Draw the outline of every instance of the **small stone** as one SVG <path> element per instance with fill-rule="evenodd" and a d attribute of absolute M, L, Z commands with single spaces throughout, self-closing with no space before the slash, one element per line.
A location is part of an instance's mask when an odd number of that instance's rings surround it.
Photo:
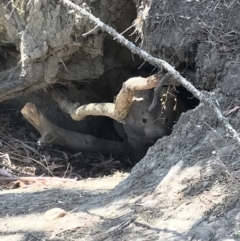
<path fill-rule="evenodd" d="M 65 216 L 67 212 L 64 210 L 60 208 L 55 208 L 51 209 L 46 212 L 45 213 L 44 215 L 46 220 L 49 221 L 51 221 L 57 219 L 57 218 Z"/>

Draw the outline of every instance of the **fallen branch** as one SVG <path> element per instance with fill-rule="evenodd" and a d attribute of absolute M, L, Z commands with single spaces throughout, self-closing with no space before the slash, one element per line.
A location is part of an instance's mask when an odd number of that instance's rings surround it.
<path fill-rule="evenodd" d="M 81 35 L 86 38 L 86 37 L 90 35 L 94 35 L 97 34 L 98 30 L 99 32 L 99 29 L 96 25 L 93 29 Z"/>
<path fill-rule="evenodd" d="M 166 71 L 170 73 L 173 78 L 174 78 L 183 86 L 189 91 L 198 99 L 203 103 L 209 107 L 214 111 L 216 115 L 218 120 L 224 125 L 227 131 L 231 134 L 232 138 L 236 140 L 240 147 L 240 136 L 238 132 L 229 124 L 228 120 L 224 117 L 219 109 L 215 103 L 209 98 L 199 91 L 188 81 L 172 66 L 167 62 L 161 59 L 154 57 L 145 51 L 135 45 L 131 42 L 125 38 L 114 29 L 106 24 L 105 24 L 98 18 L 97 18 L 90 13 L 84 9 L 75 4 L 69 0 L 60 0 L 63 4 L 79 12 L 85 17 L 96 24 L 100 28 L 104 31 L 111 35 L 116 41 L 120 43 L 129 49 L 133 53 L 138 55 L 146 61 L 155 66 L 159 67 L 163 67 Z"/>
<path fill-rule="evenodd" d="M 147 78 L 137 77 L 131 78 L 124 82 L 122 88 L 116 98 L 114 103 L 93 103 L 80 106 L 78 103 L 73 103 L 59 90 L 55 88 L 49 90 L 53 99 L 57 102 L 59 106 L 62 110 L 70 115 L 74 120 L 78 121 L 83 120 L 86 116 L 90 115 L 97 116 L 107 116 L 119 122 L 123 123 L 131 107 L 133 98 L 135 93 L 135 91 L 151 89 L 158 85 L 159 81 L 159 76 L 154 75 Z M 171 78 L 167 84 L 174 84 Z"/>
<path fill-rule="evenodd" d="M 112 154 L 116 156 L 120 156 L 131 155 L 131 150 L 128 144 L 123 142 L 111 141 L 105 140 L 88 135 L 81 134 L 76 132 L 69 131 L 61 128 L 55 125 L 45 118 L 41 112 L 37 110 L 36 106 L 31 103 L 27 103 L 21 111 L 23 115 L 28 121 L 31 124 L 37 129 L 41 136 L 39 143 L 43 145 L 57 145 L 65 147 L 79 151 L 90 152 L 100 152 L 104 154 Z"/>
<path fill-rule="evenodd" d="M 67 98 L 61 91 L 55 89 L 51 89 L 50 92 L 52 97 L 58 104 L 61 109 L 65 112 L 69 114 L 74 120 L 78 121 L 83 120 L 86 116 L 90 115 L 97 116 L 107 116 L 120 122 L 124 122 L 125 119 L 132 104 L 132 100 L 134 96 L 135 90 L 145 90 L 153 88 L 157 85 L 159 81 L 157 76 L 152 76 L 148 78 L 137 77 L 128 79 L 123 85 L 121 90 L 116 98 L 115 103 L 93 103 L 85 105 L 80 106 L 76 103 L 74 104 L 69 100 Z"/>

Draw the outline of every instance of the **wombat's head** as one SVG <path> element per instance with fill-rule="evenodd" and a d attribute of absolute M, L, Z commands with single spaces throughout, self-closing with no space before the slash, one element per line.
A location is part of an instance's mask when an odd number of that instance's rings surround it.
<path fill-rule="evenodd" d="M 171 133 L 172 128 L 175 122 L 176 122 L 182 111 L 182 103 L 177 97 L 176 93 L 172 87 L 164 86 L 161 90 L 156 107 L 151 111 L 148 109 L 153 99 L 153 90 L 141 91 L 136 92 L 133 102 L 133 104 L 126 119 L 126 123 L 124 126 L 125 131 L 128 137 L 129 143 L 133 146 L 138 146 L 142 144 L 148 147 L 152 145 L 160 138 Z"/>

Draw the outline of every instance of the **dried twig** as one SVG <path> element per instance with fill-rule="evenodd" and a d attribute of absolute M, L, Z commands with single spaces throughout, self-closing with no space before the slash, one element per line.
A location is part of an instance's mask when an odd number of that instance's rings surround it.
<path fill-rule="evenodd" d="M 159 82 L 157 86 L 154 89 L 154 95 L 152 103 L 149 108 L 149 111 L 152 111 L 155 107 L 157 104 L 157 100 L 159 96 L 159 94 L 163 85 L 166 83 L 171 76 L 168 72 Z"/>
<path fill-rule="evenodd" d="M 93 29 L 81 35 L 84 37 L 86 37 L 90 35 L 94 35 L 97 34 L 97 33 L 99 30 L 98 26 L 95 26 Z"/>

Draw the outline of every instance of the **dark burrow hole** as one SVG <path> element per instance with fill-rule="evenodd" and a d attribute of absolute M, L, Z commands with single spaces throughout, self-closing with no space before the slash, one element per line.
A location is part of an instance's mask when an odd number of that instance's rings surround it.
<path fill-rule="evenodd" d="M 132 156 L 117 157 L 110 155 L 103 155 L 100 153 L 85 153 L 73 151 L 69 149 L 57 146 L 41 147 L 39 150 L 42 155 L 56 161 L 56 163 L 66 163 L 63 159 L 67 157 L 67 165 L 71 165 L 74 169 L 79 171 L 81 177 L 104 175 L 113 173 L 117 170 L 124 171 L 130 171 L 133 166 L 144 157 L 149 147 L 153 145 L 160 137 L 151 134 L 157 132 L 154 125 L 153 129 L 149 129 L 155 121 L 159 119 L 161 109 L 158 108 L 151 113 L 148 109 L 151 103 L 153 96 L 153 90 L 142 91 L 148 93 L 146 100 L 140 94 L 139 99 L 143 98 L 144 102 L 140 100 L 139 106 L 145 107 L 139 110 L 140 112 L 137 118 L 138 127 L 134 129 L 134 125 L 130 125 L 124 130 L 122 125 L 111 119 L 106 117 L 87 117 L 90 123 L 89 128 L 83 129 L 78 129 L 78 123 L 74 123 L 67 114 L 59 122 L 55 124 L 63 128 L 81 133 L 88 134 L 103 139 L 122 142 L 127 141 L 134 142 L 134 140 L 138 140 L 137 144 L 134 146 L 135 150 Z M 124 60 L 125 64 L 113 67 L 106 70 L 103 75 L 97 79 L 89 81 L 85 83 L 77 82 L 73 82 L 74 87 L 78 91 L 86 91 L 94 96 L 98 98 L 98 102 L 112 102 L 121 89 L 123 82 L 132 77 L 140 76 L 147 77 L 154 73 L 155 68 L 149 64 L 142 65 L 143 61 L 134 55 L 134 61 L 129 61 L 132 57 L 130 52 L 112 40 L 107 38 L 104 45 L 116 50 L 118 61 L 122 62 Z M 19 130 L 14 132 L 15 137 L 21 139 L 21 130 L 23 136 L 32 143 L 36 142 L 39 137 L 39 133 L 29 124 L 24 121 L 22 116 L 19 121 L 18 119 L 21 115 L 19 111 L 26 102 L 31 101 L 39 105 L 39 107 L 45 109 L 45 114 L 51 121 L 55 122 L 57 117 L 45 107 L 56 108 L 56 104 L 49 103 L 41 100 L 49 98 L 43 90 L 33 96 L 9 101 L 15 106 L 20 106 L 19 110 L 15 113 L 10 111 L 13 116 L 13 125 Z M 182 101 L 186 108 L 185 110 L 193 109 L 200 103 L 197 99 L 193 97 L 191 93 L 182 87 L 175 87 L 177 97 Z M 59 84 L 55 86 L 70 91 L 69 95 L 71 96 L 71 87 Z M 165 135 L 170 135 L 173 127 L 169 127 Z M 36 174 L 41 174 L 47 170 L 36 170 Z M 166 117 L 164 121 L 159 123 L 169 123 L 169 117 Z M 3 113 L 2 118 L 7 121 L 8 117 L 3 117 L 9 114 Z M 134 119 L 129 122 L 136 123 Z M 58 168 L 55 174 L 58 175 Z M 146 132 L 141 133 L 142 129 Z M 136 112 L 137 108 L 132 111 Z M 4 105 L 2 110 L 4 113 Z M 21 125 L 21 128 L 16 127 Z M 14 128 L 10 127 L 11 131 Z M 59 172 L 60 177 L 62 172 Z M 17 119 L 15 116 L 17 114 Z"/>
<path fill-rule="evenodd" d="M 193 96 L 191 92 L 190 92 L 185 88 L 182 86 L 178 87 L 176 87 L 176 89 L 178 93 L 179 98 L 180 98 L 185 105 L 188 111 L 189 110 L 196 108 L 199 104 L 200 103 L 198 99 Z"/>
<path fill-rule="evenodd" d="M 126 158 L 122 161 L 123 167 L 125 164 L 127 168 L 131 168 L 139 161 L 143 158 L 147 151 L 150 146 L 154 145 L 157 140 L 160 139 L 158 136 L 154 136 L 148 140 L 148 133 L 155 132 L 156 125 L 155 127 L 154 125 L 152 130 L 147 129 L 147 134 L 140 131 L 145 128 L 146 125 L 152 126 L 150 123 L 155 121 L 161 113 L 152 113 L 147 109 L 150 105 L 153 97 L 153 88 L 152 90 L 142 91 L 143 92 L 148 92 L 149 98 L 146 99 L 147 103 L 143 109 L 139 109 L 139 112 L 143 112 L 142 116 L 139 120 L 138 125 L 135 129 L 134 126 L 129 126 L 124 129 L 122 124 L 120 124 L 113 120 L 104 116 L 105 120 L 101 126 L 99 132 L 96 136 L 100 138 L 115 141 L 119 141 L 121 142 L 126 141 L 139 140 L 139 144 L 142 138 L 142 144 L 140 144 L 140 148 L 136 148 L 135 152 L 138 154 L 136 156 L 134 152 L 132 156 Z M 100 78 L 96 80 L 92 86 L 92 90 L 104 99 L 104 101 L 108 101 L 113 102 L 115 97 L 119 92 L 124 81 L 131 77 L 139 76 L 146 77 L 153 74 L 154 67 L 146 63 L 140 70 L 134 66 L 122 68 L 117 69 L 117 68 L 107 71 Z M 175 89 L 176 98 L 183 103 L 184 107 L 183 112 L 196 108 L 199 104 L 199 100 L 194 97 L 189 91 L 182 86 L 172 87 L 170 88 Z M 172 125 L 167 130 L 165 135 L 170 135 L 172 131 Z M 163 123 L 168 123 L 169 119 L 170 118 L 166 117 Z M 119 129 L 124 133 L 119 134 Z M 178 120 L 177 118 L 174 122 L 175 125 Z M 153 115 L 149 119 L 148 115 Z M 127 133 L 125 133 L 129 131 L 131 136 Z M 136 112 L 136 108 L 132 111 Z M 176 104 L 178 109 L 178 102 L 177 104 Z M 99 117 L 93 117 L 97 119 Z M 127 158 L 129 161 L 126 162 Z M 160 96 L 159 99 L 160 102 Z"/>
<path fill-rule="evenodd" d="M 36 130 L 21 117 L 20 108 L 17 110 L 3 103 L 1 110 L 1 125 L 5 127 L 2 138 L 3 143 L 5 147 L 5 138 L 9 140 L 9 133 L 12 135 L 10 138 L 22 139 L 25 144 L 34 148 L 40 153 L 39 156 L 45 165 L 47 160 L 49 166 L 56 165 L 60 166 L 52 173 L 57 176 L 62 176 L 66 170 L 66 166 L 72 167 L 71 176 L 76 176 L 80 178 L 93 177 L 112 174 L 117 171 L 130 171 L 133 166 L 145 155 L 149 147 L 153 145 L 159 138 L 155 137 L 148 142 L 146 135 L 141 134 L 138 133 L 139 129 L 131 129 L 131 126 L 126 129 L 128 132 L 130 128 L 131 137 L 127 136 L 127 132 L 119 136 L 119 130 L 124 131 L 121 124 L 119 124 L 111 119 L 106 117 L 86 117 L 90 122 L 90 129 L 84 133 L 86 134 L 90 134 L 99 138 L 110 140 L 123 142 L 130 138 L 130 141 L 135 140 L 142 141 L 142 145 L 139 145 L 140 149 L 136 148 L 136 152 L 131 157 L 127 156 L 121 157 L 112 156 L 109 152 L 109 155 L 103 155 L 100 153 L 86 153 L 78 152 L 58 146 L 42 147 L 37 147 L 35 144 L 40 136 Z M 193 109 L 198 105 L 199 101 L 192 97 L 192 94 L 187 91 L 184 87 L 176 87 L 177 94 L 179 98 L 184 104 L 186 106 L 186 110 Z M 152 123 L 160 114 L 156 112 L 152 119 L 147 116 L 152 114 L 145 108 L 150 106 L 153 95 L 153 90 L 148 90 L 149 98 L 140 119 L 138 123 L 141 130 Z M 121 83 L 117 90 L 111 91 L 105 88 L 98 88 L 99 91 L 92 89 L 94 93 L 102 95 L 104 101 L 113 101 L 114 97 L 118 92 L 121 87 Z M 125 81 L 131 76 L 140 76 L 132 68 L 130 76 L 126 77 L 124 73 L 121 81 Z M 36 171 L 36 175 L 40 175 L 44 173 L 48 175 L 47 169 L 42 169 L 42 166 L 39 166 Z M 60 127 L 71 130 L 71 126 L 62 124 Z M 38 93 L 40 100 L 47 94 L 46 93 Z M 147 66 L 144 76 L 146 76 L 151 66 Z M 34 98 L 30 100 L 39 104 L 39 99 Z M 114 74 L 110 71 L 108 71 L 109 75 L 111 80 Z M 119 78 L 120 69 L 119 71 L 113 70 Z M 79 89 L 85 89 L 86 85 L 80 85 Z M 166 135 L 171 135 L 171 129 L 169 129 Z M 38 156 L 34 155 L 34 158 L 39 161 Z M 147 134 L 151 134 L 151 130 L 147 130 Z M 10 154 L 13 162 L 15 157 Z M 66 114 L 66 119 L 70 120 L 69 116 Z M 163 122 L 168 122 L 168 116 Z M 141 73 L 141 77 L 144 72 L 142 68 Z M 89 85 L 86 90 L 89 91 Z M 66 123 L 72 123 L 72 120 Z M 157 132 L 154 128 L 152 131 Z M 144 104 L 140 102 L 140 106 Z M 47 118 L 51 118 L 50 114 Z M 16 143 L 16 147 L 20 144 Z M 113 84 L 113 86 L 119 86 L 114 84 Z M 14 144 L 11 145 L 15 148 Z M 2 150 L 4 153 L 4 148 Z"/>

